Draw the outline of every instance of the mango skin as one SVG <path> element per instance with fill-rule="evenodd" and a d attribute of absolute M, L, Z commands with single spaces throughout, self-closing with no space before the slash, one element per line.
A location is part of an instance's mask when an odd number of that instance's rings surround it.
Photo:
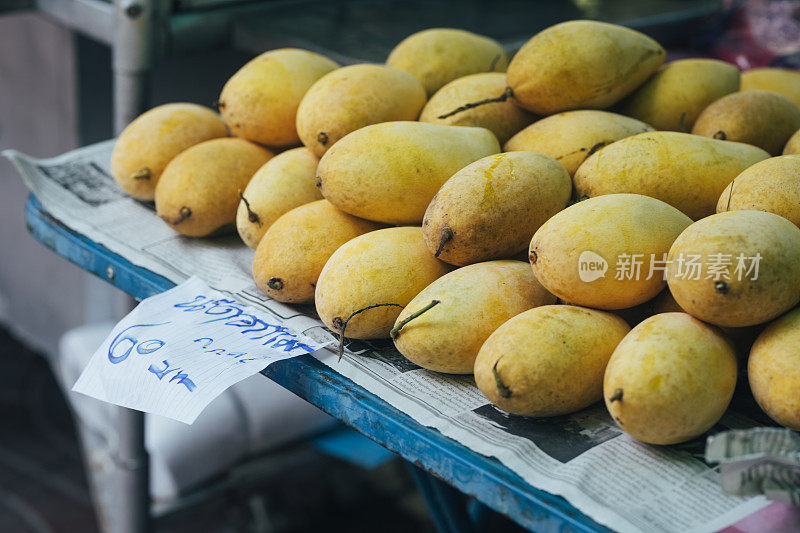
<path fill-rule="evenodd" d="M 741 91 L 756 89 L 773 91 L 788 98 L 800 107 L 800 73 L 793 70 L 774 68 L 758 68 L 744 72 L 741 76 Z"/>
<path fill-rule="evenodd" d="M 405 71 L 381 65 L 359 64 L 340 68 L 325 75 L 309 89 L 298 107 L 296 124 L 300 140 L 319 157 L 345 135 L 370 124 L 393 121 L 416 120 L 426 101 L 425 90 L 416 78 Z"/>
<path fill-rule="evenodd" d="M 464 105 L 496 97 L 506 90 L 506 76 L 502 73 L 489 72 L 469 75 L 450 82 L 435 93 L 422 110 L 419 120 L 423 122 L 445 125 L 483 127 L 493 132 L 501 145 L 533 121 L 535 117 L 509 100 L 487 104 L 465 110 L 444 118 L 439 117 L 450 113 Z"/>
<path fill-rule="evenodd" d="M 485 342 L 478 353 L 474 369 L 476 385 L 494 405 L 510 413 L 524 416 L 547 417 L 572 413 L 594 404 L 602 398 L 604 371 L 614 349 L 630 330 L 624 321 L 611 313 L 569 305 L 544 305 L 519 314 L 501 325 Z"/>
<path fill-rule="evenodd" d="M 325 265 L 318 279 L 315 296 L 317 313 L 326 326 L 336 333 L 340 332 L 341 323 L 357 311 L 372 305 L 389 303 L 398 305 L 373 308 L 362 312 L 349 319 L 344 335 L 349 338 L 366 339 L 389 338 L 389 333 L 402 309 L 421 291 L 432 282 L 450 271 L 451 267 L 432 257 L 425 246 L 420 227 L 392 227 L 371 232 L 350 240 L 335 251 Z"/>
<path fill-rule="evenodd" d="M 169 162 L 182 151 L 194 145 L 207 140 L 228 136 L 227 128 L 219 115 L 210 109 L 192 103 L 171 103 L 152 108 L 138 117 L 125 128 L 115 143 L 111 157 L 111 169 L 114 179 L 127 194 L 139 200 L 150 201 L 154 199 L 156 185 L 161 174 Z"/>
<path fill-rule="evenodd" d="M 777 215 L 760 211 L 730 211 L 710 216 L 691 225 L 674 242 L 668 254 L 667 277 L 670 290 L 676 301 L 685 311 L 706 322 L 720 326 L 738 327 L 751 326 L 771 320 L 800 302 L 800 229 L 789 221 Z M 741 276 L 735 271 L 740 253 L 745 257 L 760 255 L 757 280 L 751 280 L 754 273 L 746 274 L 751 262 L 746 260 Z M 721 263 L 719 253 L 730 258 L 728 272 L 721 271 L 718 277 L 708 266 Z M 695 262 L 700 264 L 699 275 L 688 271 L 687 261 L 693 256 L 699 256 Z M 683 257 L 682 272 L 679 261 Z"/>
<path fill-rule="evenodd" d="M 221 115 L 234 135 L 268 146 L 280 147 L 298 144 L 300 140 L 295 126 L 297 109 L 304 95 L 313 84 L 324 75 L 338 67 L 337 63 L 321 55 L 305 50 L 286 48 L 265 52 L 246 64 L 228 80 L 221 93 L 218 104 Z"/>
<path fill-rule="evenodd" d="M 748 363 L 748 375 L 750 387 L 757 402 L 764 412 L 779 424 L 800 432 L 800 364 L 800 309 L 794 309 L 773 322 L 757 338 L 750 352 Z"/>
<path fill-rule="evenodd" d="M 170 226 L 183 235 L 194 237 L 202 237 L 225 230 L 235 222 L 240 190 L 245 188 L 255 172 L 274 155 L 268 150 L 240 138 L 221 138 L 202 142 L 186 150 L 174 158 L 167 166 L 161 176 L 155 190 L 155 205 L 157 214 Z"/>
<path fill-rule="evenodd" d="M 665 313 L 650 317 L 632 329 L 614 350 L 605 372 L 603 390 L 606 406 L 615 422 L 631 436 L 645 443 L 664 445 L 685 442 L 705 433 L 722 417 L 733 395 L 737 377 L 737 359 L 732 345 L 719 330 L 700 321 L 685 313 Z M 621 399 L 613 400 L 621 394 Z"/>
<path fill-rule="evenodd" d="M 573 109 L 605 109 L 616 103 L 644 82 L 664 61 L 667 53 L 656 41 L 641 33 L 618 25 L 586 20 L 575 20 L 554 25 L 538 33 L 525 44 L 514 57 L 508 67 L 507 81 L 514 94 L 514 99 L 524 108 L 542 116 Z"/>
<path fill-rule="evenodd" d="M 442 187 L 428 206 L 423 221 L 423 232 L 428 249 L 441 260 L 460 266 L 492 259 L 510 258 L 526 248 L 537 229 L 552 216 L 566 207 L 571 194 L 572 185 L 569 175 L 561 164 L 549 157 L 537 153 L 519 151 L 485 157 L 456 172 Z M 451 232 L 452 236 L 439 251 L 443 232 Z"/>
<path fill-rule="evenodd" d="M 535 278 L 528 264 L 520 261 L 502 260 L 478 263 L 454 270 L 438 279 L 420 292 L 402 311 L 395 322 L 395 328 L 402 321 L 434 300 L 441 302 L 406 324 L 399 331 L 394 341 L 395 347 L 410 361 L 426 369 L 442 373 L 471 374 L 479 349 L 494 330 L 513 316 L 537 306 L 555 303 L 555 297 L 546 291 Z"/>
<path fill-rule="evenodd" d="M 789 138 L 783 150 L 783 155 L 793 155 L 800 154 L 800 129 Z"/>
<path fill-rule="evenodd" d="M 661 262 L 678 235 L 692 223 L 691 219 L 676 209 L 661 201 L 640 195 L 614 194 L 589 199 L 576 203 L 552 217 L 540 227 L 531 240 L 529 256 L 535 276 L 546 289 L 568 303 L 601 309 L 614 310 L 635 306 L 653 298 L 666 286 L 661 270 L 654 270 L 654 275 L 648 279 L 653 259 Z M 604 276 L 591 280 L 584 274 L 585 282 L 581 278 L 581 255 L 590 251 L 606 261 L 608 268 Z M 631 256 L 641 254 L 636 260 L 641 262 L 641 273 L 633 279 L 616 279 L 619 259 L 624 254 Z"/>
<path fill-rule="evenodd" d="M 718 139 L 745 143 L 760 147 L 773 155 L 779 155 L 790 137 L 800 128 L 800 108 L 786 97 L 771 91 L 757 90 L 748 90 L 727 95 L 708 106 L 698 118 L 692 130 L 694 134 Z"/>
<path fill-rule="evenodd" d="M 787 155 L 772 158 L 759 162 L 743 171 L 721 194 L 717 206 L 717 213 L 734 210 L 760 210 L 780 215 L 800 227 L 800 155 Z"/>
<path fill-rule="evenodd" d="M 390 53 L 386 61 L 386 65 L 403 70 L 415 76 L 424 85 L 428 98 L 449 82 L 467 75 L 484 72 L 505 72 L 508 65 L 507 57 L 501 45 L 492 39 L 460 29 L 442 28 L 434 28 L 412 34 L 399 43 Z"/>
<path fill-rule="evenodd" d="M 273 223 L 282 215 L 294 208 L 323 198 L 316 185 L 316 171 L 319 159 L 308 149 L 302 147 L 285 151 L 271 159 L 254 174 L 241 195 L 245 198 L 239 202 L 236 218 L 237 230 L 245 245 L 256 250 L 262 237 Z M 256 219 L 251 221 L 251 214 L 255 214 Z"/>
<path fill-rule="evenodd" d="M 766 151 L 746 144 L 721 141 L 688 134 L 673 132 L 648 132 L 625 138 L 601 149 L 583 162 L 574 175 L 575 194 L 578 198 L 591 197 L 615 193 L 630 193 L 651 196 L 669 204 L 696 220 L 714 213 L 719 196 L 728 184 L 746 168 L 769 157 Z"/>
<path fill-rule="evenodd" d="M 654 131 L 651 126 L 636 119 L 605 111 L 589 110 L 577 110 L 555 114 L 537 121 L 515 135 L 503 146 L 506 152 L 525 150 L 536 152 L 550 156 L 560 162 L 572 177 L 584 160 L 603 147 L 623 138 L 640 133 Z"/>
<path fill-rule="evenodd" d="M 319 163 L 317 179 L 323 196 L 340 209 L 361 218 L 392 224 L 420 224 L 428 205 L 438 190 L 456 171 L 481 158 L 499 152 L 499 144 L 491 132 L 483 128 L 477 128 L 435 125 L 425 123 L 397 121 L 366 126 L 344 137 L 326 152 Z"/>
<path fill-rule="evenodd" d="M 701 112 L 709 105 L 723 96 L 738 91 L 740 86 L 740 71 L 734 64 L 712 59 L 682 59 L 665 64 L 642 85 L 619 105 L 619 112 L 650 124 L 657 130 L 677 131 L 686 132 L 690 131 Z"/>
<path fill-rule="evenodd" d="M 292 209 L 277 219 L 270 227 L 256 250 L 253 262 L 253 274 L 257 287 L 273 299 L 288 303 L 309 303 L 314 300 L 315 286 L 325 264 L 333 253 L 342 245 L 360 235 L 383 228 L 382 225 L 354 217 L 339 210 L 325 200 L 318 200 Z"/>

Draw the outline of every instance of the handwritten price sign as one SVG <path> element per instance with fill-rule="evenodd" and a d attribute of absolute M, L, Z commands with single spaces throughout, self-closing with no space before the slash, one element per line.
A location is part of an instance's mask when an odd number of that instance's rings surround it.
<path fill-rule="evenodd" d="M 119 323 L 93 356 L 72 390 L 115 404 L 168 417 L 190 424 L 213 399 L 235 383 L 260 371 L 273 362 L 311 352 L 322 347 L 310 339 L 290 330 L 282 324 L 208 287 L 198 278 L 192 278 L 177 287 L 143 301 Z"/>

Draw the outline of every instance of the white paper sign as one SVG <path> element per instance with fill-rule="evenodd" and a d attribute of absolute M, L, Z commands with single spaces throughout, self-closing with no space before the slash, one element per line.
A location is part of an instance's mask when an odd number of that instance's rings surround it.
<path fill-rule="evenodd" d="M 197 277 L 192 278 L 168 291 L 144 300 L 118 324 L 95 353 L 74 386 L 73 390 L 113 404 L 160 415 L 191 424 L 208 404 L 227 388 L 267 367 L 272 362 L 312 352 L 322 346 L 315 341 L 291 331 L 277 320 L 267 318 L 266 314 L 244 305 L 209 287 Z"/>

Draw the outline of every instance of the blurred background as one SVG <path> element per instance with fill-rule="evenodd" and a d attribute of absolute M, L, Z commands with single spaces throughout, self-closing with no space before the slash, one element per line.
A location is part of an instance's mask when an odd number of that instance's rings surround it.
<path fill-rule="evenodd" d="M 272 0 L 118 0 L 117 5 L 99 0 L 0 0 L 0 150 L 12 148 L 39 157 L 49 157 L 114 136 L 114 121 L 125 121 L 137 106 L 187 100 L 211 107 L 226 80 L 249 59 L 266 50 L 289 46 L 312 49 L 343 63 L 384 61 L 392 47 L 409 34 L 430 27 L 457 27 L 494 37 L 511 52 L 542 28 L 568 19 L 587 18 L 623 24 L 654 36 L 669 50 L 669 59 L 693 56 L 715 57 L 733 62 L 743 69 L 764 66 L 800 67 L 800 1 L 647 0 L 575 0 L 571 1 L 457 0 Z M 120 317 L 128 304 L 123 295 L 47 250 L 27 235 L 23 214 L 28 191 L 9 162 L 0 158 L 0 508 L 0 531 L 98 531 L 107 526 L 107 518 L 92 505 L 102 499 L 102 484 L 84 466 L 93 462 L 85 447 L 93 439 L 75 428 L 75 410 L 65 399 L 56 371 L 66 332 Z M 165 497 L 175 503 L 156 523 L 159 531 L 312 531 L 435 530 L 408 468 L 374 449 L 374 461 L 361 463 L 326 453 L 324 447 L 299 439 L 270 449 L 271 460 L 260 465 L 259 475 L 243 475 L 204 498 L 203 491 L 262 452 L 249 448 L 220 467 L 224 470 L 195 476 L 184 486 L 177 481 Z M 514 526 L 498 516 L 488 520 L 486 529 L 512 531 Z M 156 14 L 146 21 L 138 20 L 143 7 Z"/>

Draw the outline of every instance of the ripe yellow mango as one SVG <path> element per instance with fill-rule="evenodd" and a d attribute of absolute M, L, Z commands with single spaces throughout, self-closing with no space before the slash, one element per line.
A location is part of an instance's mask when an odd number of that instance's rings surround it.
<path fill-rule="evenodd" d="M 707 325 L 685 313 L 664 313 L 652 317 L 637 325 L 616 347 L 605 372 L 603 394 L 607 408 L 617 424 L 630 435 L 643 442 L 653 444 L 675 444 L 695 438 L 708 430 L 721 418 L 731 399 L 736 385 L 737 359 L 732 345 L 717 328 Z"/>
<path fill-rule="evenodd" d="M 405 306 L 424 288 L 449 271 L 451 267 L 433 257 L 426 248 L 420 227 L 393 227 L 370 232 L 350 240 L 335 251 L 325 265 L 318 279 L 315 296 L 316 308 L 321 320 L 335 333 L 340 333 L 345 328 L 344 336 L 360 339 L 388 338 L 397 317 Z"/>
<path fill-rule="evenodd" d="M 509 100 L 495 102 L 466 109 L 462 109 L 465 105 L 496 97 L 506 90 L 506 76 L 502 73 L 489 72 L 469 75 L 452 81 L 437 91 L 423 108 L 419 120 L 423 122 L 446 125 L 483 127 L 493 132 L 501 145 L 533 121 L 535 117 Z"/>
<path fill-rule="evenodd" d="M 800 154 L 800 129 L 790 137 L 785 146 L 783 150 L 783 155 L 791 155 Z"/>
<path fill-rule="evenodd" d="M 423 222 L 423 232 L 428 249 L 438 258 L 452 264 L 461 266 L 491 259 L 509 258 L 525 249 L 536 230 L 549 218 L 566 207 L 571 195 L 572 183 L 565 168 L 552 158 L 538 153 L 519 151 L 485 157 L 461 169 L 448 179 L 428 206 Z"/>
<path fill-rule="evenodd" d="M 574 174 L 575 195 L 580 198 L 616 193 L 630 193 L 650 196 L 670 204 L 696 220 L 714 213 L 719 196 L 728 184 L 746 168 L 769 157 L 768 152 L 747 144 L 727 142 L 676 132 L 649 132 L 628 137 L 603 148 L 585 160 Z"/>
<path fill-rule="evenodd" d="M 399 121 L 366 126 L 346 136 L 327 151 L 320 161 L 317 175 L 323 196 L 343 211 L 365 219 L 394 224 L 420 224 L 430 201 L 445 181 L 461 168 L 483 157 L 500 152 L 499 144 L 491 132 L 483 128 L 445 126 L 416 122 Z"/>
<path fill-rule="evenodd" d="M 654 40 L 644 34 L 618 25 L 586 20 L 575 20 L 554 25 L 538 33 L 525 44 L 513 58 L 508 68 L 507 81 L 516 101 L 525 108 L 537 114 L 547 115 L 567 110 L 584 108 L 603 109 L 610 107 L 642 84 L 662 63 L 666 56 L 665 50 Z"/>
<path fill-rule="evenodd" d="M 692 223 L 691 219 L 676 209 L 661 201 L 645 196 L 629 194 L 612 194 L 589 199 L 576 203 L 552 217 L 540 227 L 531 240 L 529 256 L 536 277 L 545 288 L 566 302 L 577 305 L 610 310 L 628 308 L 642 303 L 656 296 L 665 286 L 663 271 L 664 257 L 679 234 Z"/>
<path fill-rule="evenodd" d="M 620 104 L 619 112 L 641 120 L 651 125 L 657 130 L 666 130 L 686 132 L 691 131 L 696 119 L 707 106 L 725 95 L 738 91 L 740 84 L 740 71 L 734 64 L 712 59 L 684 59 L 671 62 L 663 66 L 640 87 Z"/>
<path fill-rule="evenodd" d="M 785 427 L 800 431 L 800 352 L 800 309 L 795 309 L 779 318 L 767 327 L 756 340 L 750 352 L 748 363 L 748 376 L 751 390 L 760 407 L 774 420 Z"/>
<path fill-rule="evenodd" d="M 326 74 L 311 87 L 301 101 L 297 113 L 297 130 L 302 143 L 320 157 L 335 143 L 347 134 L 370 124 L 393 121 L 416 120 L 426 101 L 425 90 L 417 79 L 405 71 L 381 65 L 360 64 L 343 67 Z"/>
<path fill-rule="evenodd" d="M 773 155 L 779 155 L 790 137 L 800 128 L 800 108 L 789 99 L 772 91 L 758 90 L 747 90 L 728 95 L 711 104 L 701 113 L 692 129 L 692 133 L 716 139 L 740 142 L 760 147 Z"/>
<path fill-rule="evenodd" d="M 403 70 L 415 76 L 424 86 L 429 97 L 450 81 L 472 74 L 483 72 L 505 72 L 507 65 L 507 57 L 500 44 L 492 39 L 460 29 L 442 28 L 435 28 L 414 33 L 399 43 L 390 53 L 385 64 Z"/>
<path fill-rule="evenodd" d="M 483 262 L 457 269 L 439 278 L 419 293 L 401 312 L 392 331 L 396 348 L 410 361 L 426 369 L 444 373 L 471 374 L 479 349 L 494 330 L 510 318 L 533 307 L 555 303 L 555 297 L 546 291 L 535 278 L 528 263 L 519 261 L 501 260 Z M 430 308 L 432 301 L 440 302 Z"/>
<path fill-rule="evenodd" d="M 275 300 L 291 303 L 309 303 L 313 301 L 317 281 L 326 262 L 339 247 L 357 236 L 380 229 L 382 225 L 355 217 L 339 210 L 325 200 L 318 200 L 295 208 L 282 215 L 271 225 L 258 246 L 253 261 L 253 274 L 257 287 Z"/>
<path fill-rule="evenodd" d="M 155 190 L 155 205 L 157 213 L 166 223 L 182 234 L 194 237 L 200 237 L 227 230 L 235 222 L 240 190 L 244 189 L 255 172 L 273 156 L 272 152 L 245 140 L 237 138 L 221 138 L 202 142 L 182 152 L 169 163 L 161 175 Z"/>
<path fill-rule="evenodd" d="M 242 193 L 237 212 L 236 221 L 237 230 L 244 243 L 255 250 L 261 239 L 269 228 L 281 215 L 299 206 L 323 198 L 316 185 L 316 170 L 319 159 L 308 149 L 302 147 L 285 151 L 271 159 L 256 172 Z"/>
<path fill-rule="evenodd" d="M 505 152 L 527 150 L 547 155 L 559 161 L 567 170 L 572 177 L 582 162 L 601 148 L 618 140 L 640 133 L 652 131 L 652 127 L 636 119 L 605 111 L 589 110 L 577 110 L 560 113 L 538 120 L 512 137 L 504 146 Z"/>
<path fill-rule="evenodd" d="M 547 417 L 568 414 L 585 408 L 601 399 L 604 371 L 614 349 L 630 330 L 624 320 L 610 313 L 571 305 L 545 305 L 519 314 L 501 325 L 483 344 L 475 362 L 474 373 L 477 386 L 494 405 L 510 413 L 524 416 Z"/>
<path fill-rule="evenodd" d="M 769 90 L 783 95 L 791 100 L 798 106 L 800 106 L 800 73 L 794 70 L 774 68 L 759 68 L 744 72 L 741 76 L 741 91 L 750 90 L 754 89 Z"/>
<path fill-rule="evenodd" d="M 111 169 L 113 177 L 123 190 L 132 197 L 141 200 L 153 200 L 157 183 L 162 172 L 169 162 L 182 151 L 198 143 L 215 138 L 228 136 L 227 128 L 217 113 L 200 105 L 188 103 L 170 103 L 153 108 L 139 116 L 124 129 L 115 143 L 111 158 Z"/>
<path fill-rule="evenodd" d="M 735 210 L 759 210 L 777 214 L 800 226 L 800 155 L 786 155 L 772 158 L 759 162 L 743 171 L 723 192 L 719 199 L 717 206 L 717 213 Z"/>
<path fill-rule="evenodd" d="M 305 50 L 287 48 L 268 51 L 258 56 L 246 64 L 230 78 L 223 88 L 217 105 L 224 120 L 234 135 L 265 145 L 278 147 L 295 145 L 300 141 L 295 125 L 297 109 L 304 95 L 313 84 L 324 75 L 338 67 L 337 63 L 321 55 Z"/>
<path fill-rule="evenodd" d="M 800 229 L 781 216 L 760 211 L 730 211 L 710 216 L 691 225 L 676 239 L 669 252 L 667 274 L 670 291 L 678 303 L 685 311 L 706 322 L 721 326 L 739 327 L 755 325 L 772 319 L 799 303 L 800 297 Z"/>

